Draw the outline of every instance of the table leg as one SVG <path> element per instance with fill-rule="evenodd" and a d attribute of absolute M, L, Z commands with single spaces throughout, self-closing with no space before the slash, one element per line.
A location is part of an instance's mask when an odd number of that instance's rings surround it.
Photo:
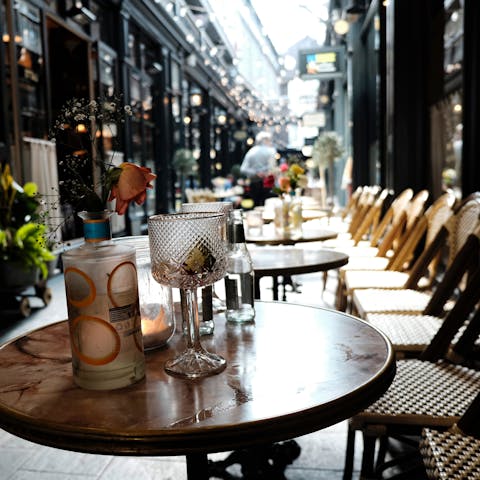
<path fill-rule="evenodd" d="M 255 275 L 254 278 L 254 297 L 256 300 L 260 300 L 260 277 L 257 275 Z"/>
<path fill-rule="evenodd" d="M 286 480 L 285 473 L 285 468 L 300 456 L 300 447 L 294 439 L 289 441 L 266 445 L 261 445 L 253 448 L 237 450 L 230 453 L 224 460 L 218 461 L 209 461 L 209 473 L 212 478 L 217 478 L 225 480 Z M 242 475 L 241 477 L 234 475 L 227 471 L 227 468 L 235 464 L 240 466 Z"/>
<path fill-rule="evenodd" d="M 278 278 L 277 276 L 273 276 L 273 300 L 276 301 L 278 300 L 278 291 L 279 285 Z"/>
<path fill-rule="evenodd" d="M 187 476 L 188 480 L 209 480 L 208 461 L 207 454 L 196 453 L 194 454 L 189 454 L 186 456 L 187 466 Z"/>

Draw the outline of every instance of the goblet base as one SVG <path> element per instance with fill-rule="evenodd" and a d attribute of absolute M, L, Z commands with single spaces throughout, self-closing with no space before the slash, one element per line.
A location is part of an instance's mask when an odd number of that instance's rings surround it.
<path fill-rule="evenodd" d="M 226 360 L 219 355 L 202 350 L 197 350 L 190 348 L 178 356 L 166 362 L 165 366 L 165 370 L 167 373 L 177 377 L 193 379 L 214 375 L 219 373 L 225 369 L 227 364 Z"/>

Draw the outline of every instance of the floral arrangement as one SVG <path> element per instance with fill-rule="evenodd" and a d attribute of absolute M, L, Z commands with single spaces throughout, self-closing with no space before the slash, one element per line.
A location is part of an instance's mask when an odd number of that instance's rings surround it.
<path fill-rule="evenodd" d="M 106 210 L 108 201 L 116 200 L 115 210 L 120 215 L 124 214 L 132 201 L 140 205 L 145 201 L 147 188 L 152 188 L 151 182 L 156 176 L 150 169 L 126 162 L 116 166 L 113 162 L 114 149 L 108 159 L 100 140 L 102 137 L 116 139 L 120 125 L 124 123 L 126 116 L 131 116 L 133 112 L 130 106 L 122 106 L 120 96 L 93 100 L 75 98 L 66 102 L 57 118 L 49 136 L 56 144 L 64 159 L 59 162 L 60 167 L 64 169 L 67 179 L 60 183 L 62 202 L 71 204 L 76 211 L 85 210 L 94 212 Z M 92 172 L 90 159 L 96 167 Z"/>
<path fill-rule="evenodd" d="M 295 162 L 289 166 L 286 162 L 280 165 L 280 175 L 277 177 L 273 191 L 279 195 L 286 193 L 293 193 L 298 188 L 302 188 L 306 187 L 308 183 L 308 179 L 305 173 L 305 169 Z"/>
<path fill-rule="evenodd" d="M 28 181 L 22 188 L 13 178 L 9 165 L 7 164 L 1 169 L 0 182 L 0 260 L 6 262 L 11 261 L 20 263 L 26 270 L 33 268 L 39 268 L 44 279 L 48 273 L 47 262 L 54 260 L 55 257 L 47 245 L 46 238 L 46 227 L 41 221 L 40 209 L 41 205 L 37 191 L 37 184 Z"/>

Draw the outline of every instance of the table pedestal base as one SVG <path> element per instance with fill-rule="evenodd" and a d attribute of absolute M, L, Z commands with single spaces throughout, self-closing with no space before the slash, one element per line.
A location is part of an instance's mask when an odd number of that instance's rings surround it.
<path fill-rule="evenodd" d="M 214 462 L 210 460 L 208 466 L 209 476 L 226 480 L 286 480 L 285 473 L 285 468 L 300 456 L 300 447 L 297 442 L 293 440 L 289 441 L 261 446 L 249 449 L 244 449 L 233 451 L 225 460 Z M 238 463 L 241 467 L 242 477 L 237 477 L 227 471 L 227 468 Z"/>
<path fill-rule="evenodd" d="M 301 283 L 293 280 L 293 279 L 290 275 L 286 276 L 277 276 L 272 276 L 273 282 L 272 288 L 273 294 L 273 301 L 279 301 L 279 295 L 280 287 L 282 287 L 282 300 L 285 301 L 287 300 L 286 295 L 286 286 L 291 286 L 294 293 L 301 293 L 300 289 Z M 255 279 L 255 286 L 254 291 L 255 295 L 255 299 L 260 300 L 260 277 L 256 276 Z M 278 279 L 281 278 L 281 280 Z"/>

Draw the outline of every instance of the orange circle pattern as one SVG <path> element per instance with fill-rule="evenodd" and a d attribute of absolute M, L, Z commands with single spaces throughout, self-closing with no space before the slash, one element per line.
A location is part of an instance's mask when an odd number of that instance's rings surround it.
<path fill-rule="evenodd" d="M 95 285 L 93 281 L 86 273 L 75 267 L 68 267 L 64 273 L 65 279 L 69 273 L 76 274 L 81 276 L 87 283 L 89 287 L 90 293 L 84 298 L 80 300 L 73 300 L 68 294 L 68 288 L 67 291 L 67 298 L 69 302 L 73 305 L 78 308 L 85 307 L 91 304 L 95 300 L 96 294 L 96 289 Z M 68 282 L 65 283 L 68 285 Z"/>
<path fill-rule="evenodd" d="M 108 296 L 111 302 L 114 307 L 118 307 L 119 306 L 115 301 L 113 296 L 112 287 L 112 280 L 116 272 L 122 267 L 126 265 L 130 265 L 134 270 L 136 275 L 137 269 L 136 271 L 136 266 L 133 262 L 129 261 L 127 261 L 119 264 L 114 268 L 109 276 L 107 286 L 107 290 Z"/>
<path fill-rule="evenodd" d="M 73 320 L 71 326 L 72 347 L 78 358 L 86 364 L 98 366 L 107 364 L 113 361 L 118 355 L 120 350 L 121 342 L 120 336 L 113 326 L 100 318 L 91 316 L 80 315 Z M 87 356 L 80 351 L 75 340 L 76 336 L 76 332 L 75 331 L 81 322 L 96 322 L 110 331 L 114 337 L 115 341 L 115 345 L 112 351 L 107 355 L 99 358 Z"/>

